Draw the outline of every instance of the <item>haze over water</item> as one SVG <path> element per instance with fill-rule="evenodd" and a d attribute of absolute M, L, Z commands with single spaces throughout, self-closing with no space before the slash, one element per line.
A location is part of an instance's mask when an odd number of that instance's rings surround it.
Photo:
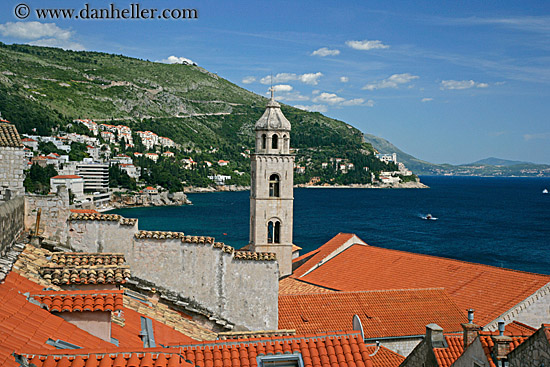
<path fill-rule="evenodd" d="M 295 189 L 294 228 L 294 243 L 303 248 L 301 254 L 315 249 L 340 232 L 355 233 L 370 245 L 445 257 L 526 271 L 550 274 L 550 194 L 543 195 L 542 190 L 550 187 L 550 178 L 490 178 L 468 177 L 423 177 L 422 181 L 432 188 L 424 190 L 412 189 Z M 192 206 L 121 209 L 112 212 L 139 219 L 139 229 L 181 231 L 190 235 L 208 235 L 237 248 L 247 245 L 249 234 L 249 192 L 224 192 L 225 193 L 189 194 Z M 438 221 L 428 221 L 420 218 L 428 213 L 438 217 Z"/>

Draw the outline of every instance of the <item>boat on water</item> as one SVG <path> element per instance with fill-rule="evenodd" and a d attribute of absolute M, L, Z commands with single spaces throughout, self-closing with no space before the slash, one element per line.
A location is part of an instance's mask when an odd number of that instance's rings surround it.
<path fill-rule="evenodd" d="M 422 217 L 422 219 L 427 220 L 435 220 L 439 219 L 435 217 L 430 214 L 426 214 L 428 215 Z"/>
<path fill-rule="evenodd" d="M 548 189 L 545 189 L 541 192 L 544 194 L 548 194 Z"/>

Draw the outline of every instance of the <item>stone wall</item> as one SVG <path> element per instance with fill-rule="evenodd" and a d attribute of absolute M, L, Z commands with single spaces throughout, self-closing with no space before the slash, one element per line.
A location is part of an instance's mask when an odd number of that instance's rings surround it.
<path fill-rule="evenodd" d="M 452 367 L 475 367 L 477 362 L 477 366 L 489 366 L 491 365 L 488 360 L 481 342 L 479 336 L 470 344 L 459 358 L 453 363 Z"/>
<path fill-rule="evenodd" d="M 40 225 L 40 235 L 48 239 L 54 240 L 63 244 L 67 243 L 67 227 L 66 222 L 70 214 L 69 199 L 68 191 L 65 186 L 59 186 L 57 194 L 41 195 L 27 194 L 25 197 L 25 215 L 24 222 L 26 228 L 35 231 L 38 209 L 41 209 Z"/>
<path fill-rule="evenodd" d="M 23 172 L 25 167 L 26 161 L 24 157 L 24 153 L 23 148 L 11 147 L 0 147 L 0 201 L 5 201 L 6 189 L 10 189 L 12 192 L 12 197 L 19 195 L 23 195 L 25 191 L 23 186 L 24 176 Z"/>
<path fill-rule="evenodd" d="M 541 328 L 527 340 L 521 344 L 508 354 L 508 359 L 509 367 L 537 367 L 550 365 L 550 344 L 546 334 L 549 330 L 545 330 L 545 326 Z"/>
<path fill-rule="evenodd" d="M 0 255 L 3 255 L 5 250 L 9 248 L 15 241 L 18 236 L 24 228 L 24 224 L 25 202 L 23 196 L 19 196 L 9 201 L 0 203 Z"/>
<path fill-rule="evenodd" d="M 486 325 L 483 329 L 493 331 L 497 330 L 498 324 L 498 319 L 503 319 L 507 324 L 513 321 L 521 322 L 529 325 L 535 328 L 539 328 L 541 324 L 546 323 L 550 320 L 550 282 L 538 290 L 533 294 L 500 316 L 495 320 Z"/>
<path fill-rule="evenodd" d="M 432 348 L 431 344 L 425 339 L 414 348 L 414 349 L 400 365 L 400 367 L 439 367 L 438 363 Z"/>
<path fill-rule="evenodd" d="M 235 325 L 235 330 L 263 330 L 276 329 L 278 325 L 278 266 L 273 257 L 266 255 L 253 259 L 251 253 L 237 252 L 233 248 L 214 241 L 211 237 L 185 236 L 181 233 L 139 231 L 137 220 L 123 218 L 117 215 L 101 215 L 95 216 L 73 215 L 68 223 L 68 245 L 76 251 L 93 252 L 122 252 L 131 268 L 133 276 L 178 293 L 197 306 Z"/>

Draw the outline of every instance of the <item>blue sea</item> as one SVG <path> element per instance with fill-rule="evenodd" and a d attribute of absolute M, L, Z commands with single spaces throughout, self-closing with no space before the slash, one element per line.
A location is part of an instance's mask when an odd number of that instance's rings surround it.
<path fill-rule="evenodd" d="M 550 178 L 492 178 L 470 177 L 432 177 L 420 177 L 431 189 L 295 189 L 294 224 L 294 243 L 303 248 L 302 253 L 315 249 L 340 232 L 355 233 L 370 245 L 445 257 L 532 272 L 550 274 L 550 194 L 541 194 L 544 188 L 550 189 Z M 111 212 L 138 219 L 140 229 L 181 231 L 190 235 L 207 235 L 238 248 L 248 244 L 249 222 L 249 191 L 196 194 L 187 195 L 194 205 L 175 207 L 159 207 L 122 209 Z M 421 218 L 430 212 L 437 220 L 432 222 Z"/>

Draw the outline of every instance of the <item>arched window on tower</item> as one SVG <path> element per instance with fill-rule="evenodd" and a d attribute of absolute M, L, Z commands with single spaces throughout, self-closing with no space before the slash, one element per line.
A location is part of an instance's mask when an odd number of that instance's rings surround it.
<path fill-rule="evenodd" d="M 283 139 L 282 143 L 283 145 L 282 148 L 283 146 L 283 151 L 288 151 L 288 138 L 286 134 L 284 136 L 283 134 L 282 141 Z"/>
<path fill-rule="evenodd" d="M 280 197 L 280 179 L 278 175 L 276 174 L 272 174 L 269 179 L 269 197 Z"/>
<path fill-rule="evenodd" d="M 268 222 L 268 226 L 267 241 L 269 243 L 280 243 L 280 233 L 281 227 L 280 222 L 276 220 L 273 220 Z"/>
<path fill-rule="evenodd" d="M 278 149 L 278 135 L 276 134 L 275 133 L 272 137 L 272 149 Z"/>
<path fill-rule="evenodd" d="M 266 134 L 263 134 L 262 137 L 262 146 L 261 144 L 262 149 L 266 149 Z"/>

